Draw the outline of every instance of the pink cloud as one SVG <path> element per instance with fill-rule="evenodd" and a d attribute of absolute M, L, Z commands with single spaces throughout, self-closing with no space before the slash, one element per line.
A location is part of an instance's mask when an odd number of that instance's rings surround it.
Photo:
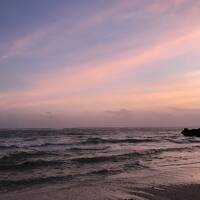
<path fill-rule="evenodd" d="M 200 41 L 200 28 L 197 27 L 192 30 L 181 35 L 172 36 L 168 38 L 165 38 L 156 44 L 151 47 L 143 49 L 140 52 L 134 53 L 129 52 L 119 57 L 114 57 L 109 60 L 101 61 L 87 65 L 85 64 L 77 68 L 71 66 L 72 70 L 63 70 L 42 76 L 38 82 L 37 87 L 32 90 L 33 94 L 38 95 L 42 95 L 57 94 L 65 92 L 65 93 L 77 91 L 80 91 L 85 88 L 91 88 L 104 82 L 112 80 L 121 73 L 128 72 L 137 68 L 142 67 L 147 64 L 162 60 L 169 59 L 177 56 L 182 55 L 188 52 L 200 50 L 198 44 Z"/>

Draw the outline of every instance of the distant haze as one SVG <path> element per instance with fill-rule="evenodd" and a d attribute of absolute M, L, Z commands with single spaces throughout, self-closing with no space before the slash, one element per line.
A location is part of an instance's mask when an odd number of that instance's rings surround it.
<path fill-rule="evenodd" d="M 106 1 L 96 0 L 55 0 L 0 0 L 0 7 L 0 128 L 24 128 L 49 127 L 53 128 L 93 126 L 200 126 L 200 0 L 194 0 L 110 0 Z"/>

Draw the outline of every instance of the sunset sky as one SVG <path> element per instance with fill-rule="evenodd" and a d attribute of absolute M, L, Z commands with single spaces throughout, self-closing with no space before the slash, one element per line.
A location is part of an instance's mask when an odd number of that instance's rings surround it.
<path fill-rule="evenodd" d="M 195 126 L 200 125 L 200 0 L 194 0 L 70 0 L 0 0 L 0 128 L 16 128 L 53 127 L 58 128 L 92 126 Z"/>

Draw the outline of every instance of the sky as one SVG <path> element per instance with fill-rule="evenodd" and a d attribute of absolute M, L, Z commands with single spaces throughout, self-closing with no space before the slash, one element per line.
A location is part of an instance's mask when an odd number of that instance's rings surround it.
<path fill-rule="evenodd" d="M 49 128 L 108 126 L 196 126 L 200 125 L 200 0 L 77 0 L 0 0 L 0 128 Z"/>

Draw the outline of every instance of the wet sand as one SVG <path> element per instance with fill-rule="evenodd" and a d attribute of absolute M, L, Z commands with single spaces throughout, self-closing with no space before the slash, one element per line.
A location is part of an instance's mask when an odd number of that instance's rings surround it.
<path fill-rule="evenodd" d="M 74 188 L 51 188 L 43 190 L 42 188 L 36 190 L 18 191 L 10 193 L 1 194 L 0 199 L 7 200 L 52 200 L 91 200 L 112 200 L 116 199 L 121 200 L 200 200 L 200 184 L 188 184 L 186 185 L 176 185 L 156 187 L 146 188 L 140 189 L 142 188 L 136 188 L 129 194 L 129 198 L 125 195 L 123 198 L 123 194 L 119 195 L 113 195 L 102 186 L 102 188 L 96 187 L 95 186 L 91 188 L 86 186 Z"/>
<path fill-rule="evenodd" d="M 89 186 L 83 186 L 79 187 L 79 186 L 71 188 L 67 188 L 59 186 L 58 187 L 38 188 L 20 191 L 10 192 L 2 194 L 0 194 L 0 199 L 5 200 L 28 200 L 26 199 L 33 200 L 96 200 L 111 199 L 106 197 L 107 193 L 104 189 L 105 188 L 101 188 L 93 186 L 87 187 Z"/>
<path fill-rule="evenodd" d="M 139 195 L 142 197 L 151 200 L 199 200 L 200 198 L 200 184 L 189 184 L 185 185 L 174 185 L 161 188 L 149 188 L 144 191 L 148 193 L 146 194 L 152 194 L 149 196 L 150 195 L 144 196 L 146 195 Z"/>

